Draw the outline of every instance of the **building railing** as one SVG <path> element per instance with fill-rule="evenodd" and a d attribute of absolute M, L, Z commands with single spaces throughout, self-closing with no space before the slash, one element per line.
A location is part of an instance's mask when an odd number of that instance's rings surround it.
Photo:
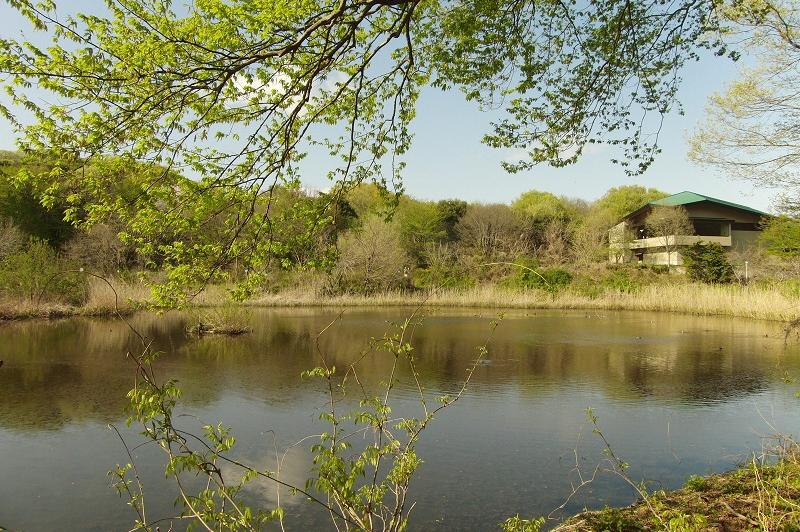
<path fill-rule="evenodd" d="M 717 243 L 725 247 L 730 247 L 732 243 L 730 236 L 722 236 L 674 235 L 664 237 L 653 237 L 633 240 L 629 244 L 630 249 L 638 249 L 655 248 L 669 246 L 669 247 L 686 245 L 686 246 L 694 244 L 698 242 L 711 243 Z"/>

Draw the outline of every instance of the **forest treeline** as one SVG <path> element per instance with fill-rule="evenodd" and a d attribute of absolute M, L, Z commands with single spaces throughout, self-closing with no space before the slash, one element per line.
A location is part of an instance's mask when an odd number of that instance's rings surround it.
<path fill-rule="evenodd" d="M 414 290 L 438 287 L 460 289 L 488 283 L 515 288 L 536 288 L 554 292 L 568 287 L 589 297 L 606 289 L 633 291 L 644 284 L 684 282 L 678 276 L 666 275 L 663 267 L 609 264 L 608 230 L 626 214 L 648 202 L 669 195 L 662 191 L 633 184 L 612 188 L 594 202 L 531 190 L 509 204 L 469 203 L 458 199 L 427 201 L 390 193 L 374 184 L 362 184 L 342 194 L 314 193 L 298 188 L 274 187 L 264 204 L 254 206 L 254 214 L 270 216 L 270 233 L 263 236 L 277 259 L 260 267 L 256 292 L 279 292 L 288 288 L 307 288 L 326 295 L 369 294 L 395 290 Z M 0 157 L 0 288 L 5 299 L 80 305 L 89 297 L 89 282 L 81 270 L 129 282 L 142 277 L 157 281 L 177 242 L 190 247 L 195 242 L 212 242 L 215 230 L 224 235 L 224 227 L 214 227 L 214 217 L 202 227 L 163 226 L 160 242 L 142 241 L 117 212 L 108 216 L 81 207 L 95 195 L 108 194 L 131 209 L 140 208 L 142 196 L 147 194 L 146 179 L 138 179 L 143 170 L 109 161 L 80 171 L 112 173 L 107 190 L 37 191 L 26 177 L 33 165 L 16 152 L 1 152 Z M 729 253 L 730 281 L 741 277 L 743 264 L 747 260 L 751 277 L 780 282 L 795 276 L 798 254 L 797 222 L 792 217 L 779 217 L 765 233 L 763 245 L 744 254 Z M 234 257 L 222 267 L 211 282 L 222 283 L 254 274 Z M 176 186 L 194 186 L 193 181 L 171 174 Z M 158 209 L 158 201 L 147 201 Z"/>

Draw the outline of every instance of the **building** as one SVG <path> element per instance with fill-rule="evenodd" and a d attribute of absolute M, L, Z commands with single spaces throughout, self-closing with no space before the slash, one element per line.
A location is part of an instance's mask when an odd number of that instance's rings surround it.
<path fill-rule="evenodd" d="M 745 249 L 754 245 L 761 230 L 761 222 L 768 214 L 753 208 L 687 191 L 685 191 L 646 204 L 626 216 L 609 231 L 610 253 L 611 262 L 636 262 L 658 265 L 682 265 L 681 249 L 698 242 L 718 243 L 727 249 Z M 667 235 L 650 235 L 644 221 L 657 205 L 685 208 L 693 229 L 693 234 Z"/>

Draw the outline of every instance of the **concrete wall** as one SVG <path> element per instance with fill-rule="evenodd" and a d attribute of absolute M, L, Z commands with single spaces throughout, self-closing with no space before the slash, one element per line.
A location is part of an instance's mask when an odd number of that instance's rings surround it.
<path fill-rule="evenodd" d="M 668 254 L 666 251 L 649 251 L 643 254 L 643 263 L 650 265 L 670 265 L 674 266 L 683 264 L 682 258 L 679 252 L 673 251 Z"/>

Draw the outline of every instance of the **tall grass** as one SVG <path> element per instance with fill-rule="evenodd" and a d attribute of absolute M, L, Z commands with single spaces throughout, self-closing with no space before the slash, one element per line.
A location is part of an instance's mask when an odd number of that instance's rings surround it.
<path fill-rule="evenodd" d="M 86 301 L 80 305 L 70 305 L 62 303 L 42 302 L 37 300 L 10 298 L 0 299 L 0 319 L 17 319 L 38 317 L 45 318 L 54 318 L 78 315 L 96 316 L 103 315 L 111 315 L 117 310 L 122 313 L 129 313 L 134 311 L 150 297 L 150 291 L 146 284 L 137 281 L 129 282 L 118 279 L 109 279 L 111 287 L 105 282 L 96 278 L 89 278 Z"/>
<path fill-rule="evenodd" d="M 596 296 L 591 297 L 567 290 L 554 294 L 535 289 L 512 289 L 491 285 L 484 285 L 463 289 L 446 289 L 411 292 L 391 291 L 368 296 L 350 295 L 326 296 L 313 289 L 304 290 L 300 289 L 262 296 L 247 303 L 258 306 L 404 306 L 425 303 L 433 306 L 454 307 L 632 310 L 676 312 L 703 315 L 722 315 L 784 321 L 796 318 L 800 312 L 800 299 L 789 297 L 776 287 L 764 287 L 731 285 L 691 284 L 648 285 L 634 291 L 606 290 Z"/>
<path fill-rule="evenodd" d="M 325 294 L 317 285 L 293 287 L 274 293 L 262 295 L 248 301 L 243 305 L 272 307 L 291 306 L 354 306 L 369 307 L 430 305 L 440 307 L 625 310 L 671 312 L 701 315 L 720 315 L 792 322 L 800 316 L 800 298 L 776 285 L 709 285 L 696 283 L 643 285 L 633 291 L 608 288 L 590 296 L 570 288 L 555 293 L 533 288 L 515 288 L 486 284 L 468 288 L 455 288 L 412 291 L 390 291 L 369 295 L 347 294 L 334 296 Z M 131 312 L 149 299 L 150 291 L 146 283 L 116 279 L 109 280 L 117 294 L 102 280 L 91 279 L 86 303 L 79 307 L 51 303 L 39 305 L 15 300 L 0 300 L 0 318 L 51 317 L 74 315 L 108 315 L 114 312 L 115 300 L 121 312 Z M 210 286 L 190 303 L 197 307 L 218 307 L 231 304 L 227 286 Z"/>

